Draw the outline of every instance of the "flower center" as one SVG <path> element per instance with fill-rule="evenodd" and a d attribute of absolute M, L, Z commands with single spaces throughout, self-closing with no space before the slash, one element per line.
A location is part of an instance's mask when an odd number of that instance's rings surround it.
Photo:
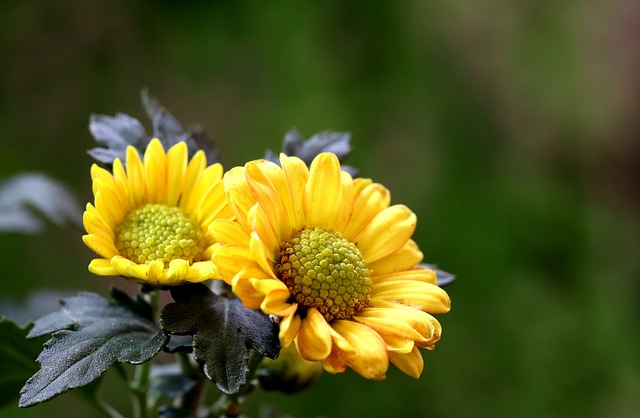
<path fill-rule="evenodd" d="M 369 303 L 371 291 L 371 278 L 363 256 L 354 244 L 346 240 L 337 232 L 329 232 L 319 228 L 307 228 L 298 232 L 288 241 L 282 243 L 280 247 L 280 260 L 276 267 L 278 275 L 287 286 L 295 301 L 306 308 L 316 308 L 328 322 L 334 319 L 349 319 Z"/>
<path fill-rule="evenodd" d="M 166 267 L 173 259 L 184 259 L 190 262 L 198 261 L 202 252 L 206 246 L 203 237 L 203 233 L 193 220 L 179 208 L 161 204 L 146 204 L 129 213 L 118 227 L 115 234 L 115 244 L 121 255 L 139 264 L 148 263 L 155 260 L 163 260 Z"/>

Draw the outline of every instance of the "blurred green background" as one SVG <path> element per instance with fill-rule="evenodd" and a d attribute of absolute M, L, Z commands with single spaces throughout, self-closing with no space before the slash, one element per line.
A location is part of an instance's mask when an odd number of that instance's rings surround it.
<path fill-rule="evenodd" d="M 391 369 L 385 382 L 369 382 L 350 372 L 337 376 L 325 374 L 313 388 L 294 397 L 262 392 L 255 400 L 254 415 L 260 404 L 270 404 L 295 417 L 411 416 L 430 417 L 636 417 L 640 412 L 640 211 L 640 3 L 630 0 L 507 1 L 452 0 L 260 2 L 150 0 L 34 1 L 7 0 L 0 3 L 0 179 L 25 171 L 44 171 L 68 184 L 83 202 L 91 200 L 88 149 L 96 146 L 87 130 L 89 114 L 125 112 L 147 122 L 139 101 L 140 88 L 146 87 L 185 125 L 200 123 L 214 140 L 226 169 L 263 155 L 265 148 L 277 150 L 286 131 L 294 127 L 307 137 L 320 130 L 351 131 L 355 150 L 348 162 L 390 189 L 394 203 L 408 204 L 419 216 L 416 238 L 427 260 L 458 276 L 448 288 L 453 304 L 451 313 L 439 317 L 445 332 L 435 351 L 425 353 L 424 375 L 417 381 Z M 106 295 L 111 281 L 90 276 L 86 269 L 92 253 L 82 245 L 79 228 L 50 226 L 39 236 L 0 235 L 1 298 L 21 302 L 35 289 L 70 291 L 91 290 Z M 20 411 L 16 406 L 0 409 L 1 417 L 89 416 L 89 410 L 70 393 L 43 405 Z M 105 396 L 121 406 L 129 403 L 110 374 Z"/>

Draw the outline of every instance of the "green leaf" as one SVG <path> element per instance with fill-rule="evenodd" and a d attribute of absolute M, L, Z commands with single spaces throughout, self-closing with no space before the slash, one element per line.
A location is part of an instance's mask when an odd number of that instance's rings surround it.
<path fill-rule="evenodd" d="M 117 363 L 139 364 L 148 361 L 161 351 L 169 337 L 162 332 L 149 317 L 150 311 L 140 298 L 130 298 L 122 292 L 113 289 L 114 300 L 109 301 L 97 294 L 86 292 L 61 301 L 62 309 L 37 320 L 27 337 L 34 337 L 54 333 L 37 360 L 41 366 L 40 370 L 30 378 L 22 389 L 19 405 L 23 407 L 31 406 L 48 400 L 69 390 L 87 385 L 96 379 L 108 368 Z"/>
<path fill-rule="evenodd" d="M 19 391 L 26 380 L 38 370 L 38 365 L 36 362 L 36 358 L 41 350 L 45 339 L 27 339 L 26 335 L 33 326 L 33 324 L 29 324 L 23 328 L 21 328 L 8 318 L 0 317 L 0 406 L 18 396 Z"/>
<path fill-rule="evenodd" d="M 167 332 L 178 335 L 193 335 L 194 358 L 204 365 L 204 374 L 225 393 L 236 393 L 247 380 L 249 369 L 249 348 L 265 356 L 274 359 L 278 356 L 280 349 L 277 326 L 265 315 L 260 312 L 248 309 L 237 299 L 228 299 L 214 294 L 205 286 L 200 283 L 171 288 L 171 294 L 176 302 L 166 306 L 161 314 L 161 326 Z"/>

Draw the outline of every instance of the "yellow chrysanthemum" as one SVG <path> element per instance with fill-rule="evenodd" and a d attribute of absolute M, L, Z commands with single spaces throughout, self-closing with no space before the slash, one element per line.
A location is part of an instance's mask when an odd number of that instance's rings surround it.
<path fill-rule="evenodd" d="M 95 204 L 87 204 L 83 219 L 87 235 L 83 236 L 85 244 L 103 258 L 91 260 L 89 271 L 100 276 L 124 276 L 131 281 L 156 285 L 176 285 L 188 282 L 199 282 L 213 278 L 216 268 L 211 259 L 215 247 L 219 246 L 208 232 L 208 225 L 215 219 L 232 217 L 232 212 L 226 203 L 222 178 L 223 170 L 220 164 L 214 164 L 208 167 L 204 153 L 199 150 L 189 162 L 187 145 L 182 141 L 165 152 L 159 140 L 154 138 L 148 145 L 142 162 L 137 150 L 129 146 L 126 152 L 126 170 L 119 159 L 114 160 L 112 173 L 93 164 L 91 171 Z"/>
<path fill-rule="evenodd" d="M 280 316 L 280 338 L 285 348 L 293 342 L 302 357 L 312 361 L 321 361 L 324 369 L 332 373 L 342 372 L 349 366 L 367 379 L 384 379 L 390 361 L 407 374 L 417 378 L 422 372 L 423 360 L 418 347 L 432 349 L 441 335 L 441 326 L 431 313 L 446 313 L 450 307 L 449 297 L 437 284 L 434 270 L 418 267 L 423 255 L 411 238 L 416 225 L 416 216 L 404 205 L 391 205 L 387 188 L 368 179 L 354 179 L 342 170 L 335 154 L 325 153 L 316 157 L 309 168 L 297 157 L 280 156 L 281 167 L 265 160 L 252 161 L 225 174 L 224 183 L 227 199 L 236 216 L 237 221 L 217 220 L 210 225 L 210 233 L 223 245 L 213 258 L 222 277 L 247 307 Z"/>

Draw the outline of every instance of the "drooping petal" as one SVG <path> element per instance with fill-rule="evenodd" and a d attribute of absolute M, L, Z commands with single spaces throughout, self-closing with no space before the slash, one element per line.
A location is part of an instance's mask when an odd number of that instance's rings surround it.
<path fill-rule="evenodd" d="M 112 240 L 109 240 L 108 237 L 92 234 L 84 235 L 82 238 L 84 242 L 88 247 L 101 256 L 107 259 L 119 254 L 119 252 L 115 246 Z"/>
<path fill-rule="evenodd" d="M 118 272 L 112 267 L 109 259 L 103 259 L 93 259 L 90 263 L 88 268 L 91 273 L 102 276 L 117 276 Z"/>
<path fill-rule="evenodd" d="M 414 347 L 413 350 L 408 353 L 389 352 L 389 360 L 404 373 L 414 378 L 419 378 L 423 370 L 424 364 L 422 356 L 417 347 Z"/>
<path fill-rule="evenodd" d="M 299 315 L 296 314 L 297 310 L 298 304 L 293 304 L 290 312 L 281 320 L 280 325 L 279 337 L 284 348 L 288 347 L 292 343 L 299 332 L 301 325 L 302 321 Z"/>
<path fill-rule="evenodd" d="M 331 353 L 332 341 L 330 327 L 322 315 L 314 307 L 307 311 L 307 316 L 303 320 L 297 337 L 295 341 L 298 351 L 304 359 L 311 361 L 317 361 L 325 359 Z"/>
<path fill-rule="evenodd" d="M 352 352 L 336 351 L 336 355 L 346 364 L 359 374 L 368 379 L 377 380 L 381 380 L 385 378 L 388 367 L 388 356 L 385 344 L 383 340 L 375 331 L 368 327 L 359 323 L 346 320 L 337 320 L 332 322 L 333 329 L 341 335 L 350 345 L 355 350 Z"/>

